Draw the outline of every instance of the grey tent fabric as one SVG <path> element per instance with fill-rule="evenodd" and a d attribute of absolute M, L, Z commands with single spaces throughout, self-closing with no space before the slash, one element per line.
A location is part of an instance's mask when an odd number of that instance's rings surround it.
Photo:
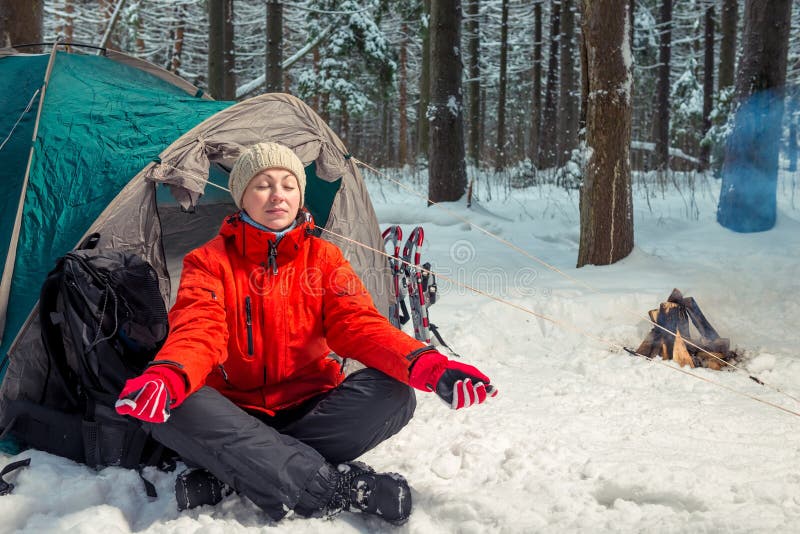
<path fill-rule="evenodd" d="M 380 229 L 361 174 L 340 139 L 314 111 L 299 99 L 287 94 L 269 93 L 243 101 L 210 117 L 182 136 L 160 154 L 160 162 L 149 167 L 144 174 L 148 180 L 169 185 L 173 194 L 183 207 L 188 209 L 196 205 L 206 186 L 210 165 L 215 164 L 225 169 L 230 169 L 238 156 L 247 146 L 263 141 L 274 141 L 293 148 L 305 165 L 315 162 L 318 176 L 327 181 L 343 180 L 334 201 L 326 228 L 337 234 L 346 236 L 373 249 L 384 250 Z M 339 246 L 369 289 L 375 304 L 383 315 L 388 315 L 390 277 L 385 256 L 323 232 L 323 237 Z"/>

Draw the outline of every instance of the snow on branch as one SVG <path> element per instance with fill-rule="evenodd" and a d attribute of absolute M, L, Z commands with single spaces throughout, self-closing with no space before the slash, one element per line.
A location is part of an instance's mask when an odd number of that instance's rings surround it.
<path fill-rule="evenodd" d="M 333 30 L 333 25 L 330 25 L 318 34 L 316 38 L 308 43 L 287 59 L 282 64 L 282 68 L 285 70 L 289 68 L 311 50 L 326 38 Z M 253 80 L 244 84 L 236 89 L 236 98 L 240 98 L 254 91 L 264 84 L 266 80 L 266 74 L 262 74 Z"/>

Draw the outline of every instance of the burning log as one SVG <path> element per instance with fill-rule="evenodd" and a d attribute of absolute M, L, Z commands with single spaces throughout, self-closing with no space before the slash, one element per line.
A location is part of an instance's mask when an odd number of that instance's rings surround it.
<path fill-rule="evenodd" d="M 682 366 L 703 367 L 719 370 L 728 362 L 732 362 L 739 358 L 737 352 L 730 349 L 730 340 L 720 336 L 704 315 L 693 297 L 684 297 L 678 289 L 674 289 L 666 301 L 660 304 L 659 308 L 648 312 L 650 319 L 655 324 L 637 349 L 637 353 L 651 358 L 658 356 L 665 360 L 672 359 Z"/>

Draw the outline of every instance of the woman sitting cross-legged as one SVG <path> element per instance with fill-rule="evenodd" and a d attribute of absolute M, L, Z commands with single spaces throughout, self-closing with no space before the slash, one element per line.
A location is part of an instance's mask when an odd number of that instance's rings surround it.
<path fill-rule="evenodd" d="M 355 459 L 399 431 L 412 417 L 416 403 L 412 388 L 436 393 L 455 409 L 481 403 L 497 393 L 488 377 L 472 366 L 455 362 L 395 328 L 377 311 L 365 287 L 336 246 L 313 235 L 313 221 L 302 207 L 306 179 L 303 164 L 290 148 L 276 143 L 259 143 L 245 150 L 232 169 L 228 186 L 239 211 L 226 218 L 217 237 L 186 255 L 176 302 L 169 313 L 170 333 L 159 354 L 142 375 L 129 380 L 120 394 L 116 411 L 145 421 L 154 438 L 177 453 L 190 467 L 175 482 L 179 509 L 218 502 L 229 488 L 247 497 L 277 521 L 289 512 L 308 517 L 330 516 L 344 510 L 374 514 L 397 525 L 407 520 L 411 510 L 411 495 L 405 478 L 391 473 L 379 473 Z M 344 377 L 339 363 L 327 356 L 332 352 L 362 362 L 367 368 Z"/>

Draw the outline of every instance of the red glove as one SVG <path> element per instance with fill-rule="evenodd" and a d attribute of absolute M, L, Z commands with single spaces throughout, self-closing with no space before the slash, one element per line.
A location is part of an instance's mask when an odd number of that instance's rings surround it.
<path fill-rule="evenodd" d="M 149 367 L 142 375 L 128 380 L 123 388 L 115 405 L 116 411 L 122 415 L 128 415 L 150 423 L 164 423 L 170 417 L 170 409 L 181 404 L 186 396 L 186 384 L 183 373 L 177 369 L 166 365 Z"/>
<path fill-rule="evenodd" d="M 423 391 L 434 391 L 453 409 L 459 409 L 482 403 L 488 398 L 496 396 L 499 391 L 490 384 L 490 379 L 475 367 L 455 361 L 449 359 L 437 351 L 422 353 L 413 364 L 409 378 L 409 385 Z"/>

